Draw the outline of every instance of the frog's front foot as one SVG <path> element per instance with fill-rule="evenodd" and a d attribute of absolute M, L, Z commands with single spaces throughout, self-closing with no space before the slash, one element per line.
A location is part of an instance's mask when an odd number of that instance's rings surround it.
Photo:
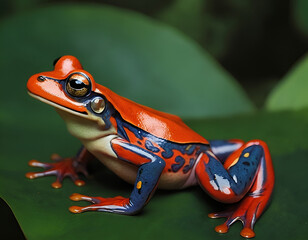
<path fill-rule="evenodd" d="M 75 213 L 81 213 L 87 211 L 97 211 L 110 212 L 122 214 L 132 214 L 131 210 L 131 206 L 129 198 L 126 198 L 119 196 L 113 198 L 91 197 L 83 195 L 76 193 L 75 193 L 70 196 L 70 200 L 77 201 L 87 201 L 93 203 L 92 205 L 87 206 L 83 207 L 77 206 L 71 206 L 69 209 L 70 212 Z"/>
<path fill-rule="evenodd" d="M 53 188 L 61 188 L 62 186 L 63 179 L 68 176 L 72 179 L 77 186 L 81 186 L 85 184 L 84 180 L 79 179 L 78 173 L 83 173 L 86 177 L 88 174 L 84 166 L 76 161 L 72 158 L 63 158 L 58 155 L 58 154 L 55 154 L 51 155 L 51 160 L 56 161 L 52 163 L 43 163 L 36 160 L 31 160 L 28 164 L 33 167 L 40 167 L 45 169 L 45 171 L 37 172 L 30 172 L 26 173 L 26 177 L 30 179 L 32 179 L 45 176 L 54 175 L 58 178 L 56 180 L 55 182 L 51 184 Z"/>
<path fill-rule="evenodd" d="M 224 223 L 215 227 L 215 231 L 219 233 L 224 233 L 228 232 L 229 228 L 235 221 L 239 220 L 243 223 L 243 228 L 241 232 L 240 231 L 241 236 L 247 238 L 252 238 L 256 236 L 253 230 L 253 227 L 257 217 L 260 213 L 258 211 L 263 208 L 265 203 L 263 197 L 248 196 L 245 198 L 235 206 L 233 206 L 227 210 L 222 212 L 213 213 L 207 214 L 211 218 L 220 218 L 225 217 L 228 219 Z"/>

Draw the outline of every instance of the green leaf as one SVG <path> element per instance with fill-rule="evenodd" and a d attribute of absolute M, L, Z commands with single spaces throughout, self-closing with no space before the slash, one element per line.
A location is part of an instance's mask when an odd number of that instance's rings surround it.
<path fill-rule="evenodd" d="M 68 207 L 76 204 L 67 198 L 75 192 L 93 196 L 111 197 L 120 195 L 128 196 L 132 187 L 122 181 L 113 174 L 105 169 L 99 162 L 95 162 L 90 165 L 91 178 L 86 180 L 86 186 L 78 188 L 69 180 L 65 180 L 62 189 L 52 189 L 50 185 L 55 180 L 54 176 L 33 180 L 26 179 L 24 173 L 35 170 L 27 166 L 26 162 L 34 157 L 41 161 L 48 161 L 50 153 L 57 152 L 64 156 L 73 155 L 78 148 L 78 142 L 67 134 L 64 128 L 64 123 L 59 119 L 51 119 L 57 113 L 49 111 L 46 118 L 37 118 L 30 123 L 19 119 L 15 122 L 5 122 L 2 135 L 7 137 L 1 139 L 0 195 L 9 203 L 28 240 L 43 239 L 94 239 L 100 237 L 106 239 L 158 239 L 238 239 L 242 224 L 238 223 L 231 227 L 229 233 L 222 235 L 215 233 L 213 229 L 216 225 L 221 224 L 224 220 L 214 220 L 207 217 L 208 212 L 223 209 L 225 205 L 218 204 L 205 194 L 200 187 L 196 187 L 179 191 L 166 191 L 158 190 L 153 198 L 141 213 L 135 216 L 123 216 L 112 214 L 93 212 L 74 215 L 68 211 Z M 304 185 L 300 184 L 306 179 L 308 146 L 304 132 L 307 132 L 308 112 L 263 113 L 256 115 L 219 119 L 190 121 L 189 125 L 204 136 L 213 139 L 241 138 L 247 140 L 258 138 L 265 140 L 268 144 L 272 154 L 276 176 L 276 186 L 271 204 L 266 212 L 256 223 L 255 230 L 257 235 L 256 239 L 305 239 L 308 233 L 308 228 L 304 227 L 307 215 L 306 207 L 308 195 Z M 48 126 L 47 130 L 42 125 Z"/>
<path fill-rule="evenodd" d="M 308 107 L 308 98 L 307 94 L 308 90 L 308 80 L 307 82 L 308 74 L 308 54 L 302 60 L 298 62 L 284 78 L 272 92 L 269 97 L 266 104 L 266 108 L 270 110 L 296 110 Z"/>
<path fill-rule="evenodd" d="M 173 29 L 135 13 L 107 7 L 89 6 L 68 6 L 44 8 L 9 18 L 0 25 L 0 45 L 0 61 L 2 79 L 8 79 L 14 87 L 14 93 L 20 95 L 25 93 L 24 85 L 28 77 L 35 73 L 52 69 L 52 61 L 59 56 L 70 54 L 79 58 L 86 70 L 90 72 L 98 82 L 108 87 L 119 94 L 145 105 L 164 111 L 187 117 L 198 117 L 221 116 L 240 113 L 251 112 L 254 108 L 252 104 L 236 81 L 214 61 L 211 57 L 192 41 Z M 5 92 L 4 99 L 11 97 L 11 92 Z"/>
<path fill-rule="evenodd" d="M 204 11 L 204 5 L 207 1 L 199 0 L 192 0 L 188 1 L 182 0 L 176 0 L 167 8 L 163 9 L 160 13 L 156 15 L 156 18 L 170 25 L 175 27 L 194 39 L 197 40 L 201 40 L 202 38 L 204 27 L 204 20 L 202 15 Z"/>

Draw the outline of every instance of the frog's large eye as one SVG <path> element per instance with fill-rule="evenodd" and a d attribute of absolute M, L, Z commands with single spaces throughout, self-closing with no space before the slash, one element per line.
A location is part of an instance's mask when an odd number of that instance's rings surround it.
<path fill-rule="evenodd" d="M 68 79 L 66 85 L 66 89 L 68 93 L 74 97 L 82 97 L 87 95 L 91 90 L 91 85 L 89 79 L 84 75 L 80 73 L 73 73 Z"/>

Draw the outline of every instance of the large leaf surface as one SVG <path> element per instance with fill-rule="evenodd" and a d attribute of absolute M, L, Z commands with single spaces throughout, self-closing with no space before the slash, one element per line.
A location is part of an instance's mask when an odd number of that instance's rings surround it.
<path fill-rule="evenodd" d="M 14 92 L 5 92 L 3 99 L 9 98 L 12 94 L 21 95 L 25 92 L 24 84 L 29 76 L 37 72 L 51 70 L 53 60 L 60 56 L 70 54 L 79 58 L 86 70 L 90 72 L 98 82 L 110 88 L 114 91 L 137 102 L 165 111 L 187 117 L 221 116 L 252 111 L 253 106 L 235 80 L 227 73 L 205 52 L 196 44 L 176 31 L 164 25 L 151 20 L 141 15 L 113 8 L 89 6 L 68 6 L 44 8 L 7 19 L 0 26 L 0 62 L 2 79 L 6 79 L 7 83 L 14 87 Z"/>
<path fill-rule="evenodd" d="M 302 60 L 297 63 L 280 83 L 276 87 L 272 92 L 267 100 L 266 107 L 270 110 L 296 110 L 306 108 L 308 107 L 308 80 L 307 82 L 308 76 L 308 54 Z"/>
<path fill-rule="evenodd" d="M 111 173 L 107 171 L 97 161 L 90 165 L 91 178 L 87 180 L 87 184 L 79 189 L 66 179 L 62 189 L 52 189 L 50 185 L 55 179 L 51 177 L 33 180 L 25 179 L 24 174 L 28 171 L 34 170 L 27 166 L 26 162 L 34 157 L 39 160 L 48 161 L 49 155 L 54 152 L 67 156 L 74 154 L 80 144 L 68 135 L 60 118 L 53 118 L 57 114 L 51 111 L 48 113 L 49 119 L 45 118 L 13 122 L 5 121 L 2 133 L 7 137 L 1 142 L 3 149 L 1 159 L 0 182 L 0 194 L 10 205 L 28 239 L 94 239 L 99 237 L 109 239 L 133 239 L 239 239 L 240 223 L 235 224 L 228 234 L 220 235 L 214 232 L 213 228 L 224 220 L 211 220 L 206 216 L 210 212 L 222 209 L 223 205 L 217 204 L 198 187 L 180 191 L 157 191 L 154 197 L 141 213 L 135 216 L 124 216 L 95 212 L 73 215 L 68 211 L 68 207 L 77 204 L 68 199 L 69 195 L 75 192 L 82 193 L 87 195 L 108 197 L 121 195 L 128 196 L 132 187 L 120 180 Z M 286 113 L 264 114 L 223 119 L 190 121 L 189 125 L 201 134 L 211 139 L 240 138 L 247 140 L 255 138 L 261 138 L 267 142 L 272 152 L 276 175 L 276 186 L 272 202 L 267 211 L 257 223 L 255 228 L 257 235 L 256 239 L 305 239 L 308 233 L 305 225 L 307 214 L 307 187 L 303 182 L 306 177 L 308 164 L 307 159 L 308 149 L 307 132 L 308 112 L 284 112 Z M 47 130 L 44 125 L 48 126 Z"/>

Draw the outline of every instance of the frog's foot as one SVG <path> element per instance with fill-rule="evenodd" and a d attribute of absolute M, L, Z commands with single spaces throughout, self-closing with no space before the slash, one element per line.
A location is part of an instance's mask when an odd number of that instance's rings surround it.
<path fill-rule="evenodd" d="M 124 214 L 130 214 L 129 210 L 130 208 L 130 203 L 129 198 L 126 198 L 119 196 L 113 198 L 91 197 L 83 195 L 76 193 L 75 193 L 70 196 L 70 200 L 77 201 L 82 201 L 82 200 L 94 203 L 91 205 L 83 207 L 77 206 L 71 206 L 69 209 L 70 212 L 75 213 L 81 213 L 87 211 L 100 211 L 117 213 Z"/>
<path fill-rule="evenodd" d="M 247 238 L 251 238 L 255 236 L 253 226 L 264 210 L 271 196 L 274 185 L 274 175 L 272 163 L 267 145 L 262 140 L 253 140 L 248 142 L 230 154 L 223 165 L 212 152 L 207 151 L 201 157 L 196 167 L 196 174 L 201 185 L 213 198 L 221 202 L 230 203 L 237 203 L 236 208 L 220 213 L 209 214 L 211 218 L 227 217 L 227 221 L 214 229 L 218 232 L 223 233 L 227 232 L 231 224 L 238 220 L 242 221 L 244 227 L 240 235 Z"/>
<path fill-rule="evenodd" d="M 253 228 L 255 222 L 258 217 L 260 208 L 264 208 L 265 202 L 262 201 L 262 197 L 248 196 L 245 198 L 235 206 L 233 206 L 227 210 L 222 212 L 213 213 L 207 214 L 211 218 L 220 218 L 225 217 L 228 219 L 224 223 L 215 227 L 215 231 L 219 233 L 224 233 L 228 232 L 230 225 L 231 225 L 238 220 L 242 222 L 243 228 L 240 233 L 242 237 L 249 238 L 253 238 L 255 235 Z"/>
<path fill-rule="evenodd" d="M 52 163 L 43 163 L 36 160 L 31 160 L 28 164 L 33 167 L 40 167 L 45 169 L 45 171 L 37 172 L 30 172 L 26 173 L 26 177 L 30 179 L 33 179 L 45 176 L 54 175 L 58 178 L 56 180 L 55 182 L 51 184 L 53 188 L 61 188 L 62 186 L 63 179 L 68 176 L 72 179 L 77 186 L 82 186 L 86 183 L 78 177 L 78 173 L 83 173 L 86 177 L 88 174 L 84 166 L 75 161 L 74 158 L 63 158 L 58 155 L 59 154 L 54 154 L 52 155 L 51 156 L 51 160 L 56 161 Z"/>

